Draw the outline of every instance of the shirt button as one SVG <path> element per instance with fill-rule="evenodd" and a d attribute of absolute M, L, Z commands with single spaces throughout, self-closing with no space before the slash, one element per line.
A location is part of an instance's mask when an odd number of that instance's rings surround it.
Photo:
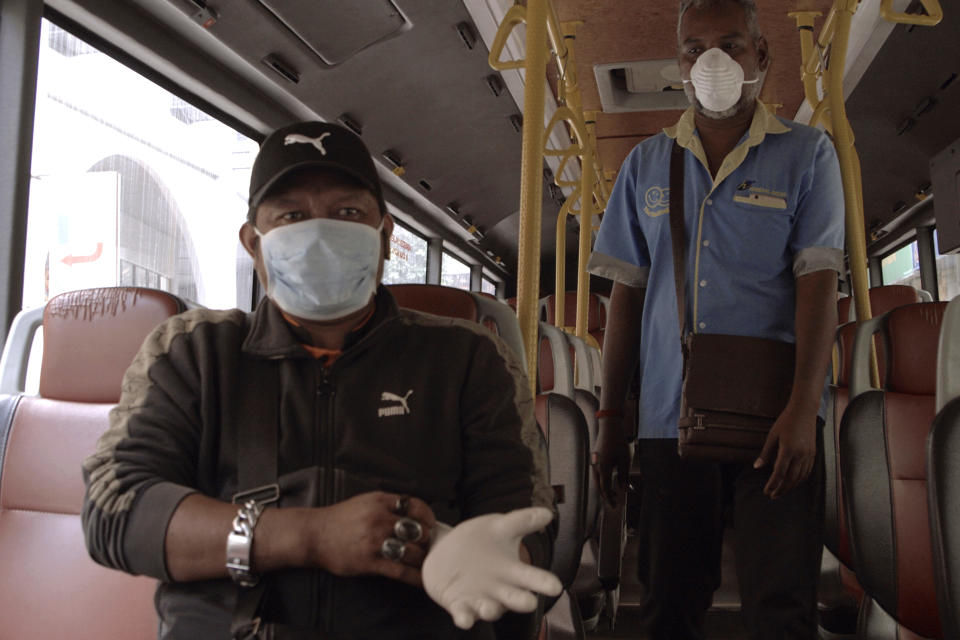
<path fill-rule="evenodd" d="M 699 282 L 700 287 L 705 287 L 707 284 L 707 280 L 704 279 Z"/>
<path fill-rule="evenodd" d="M 709 247 L 710 245 L 710 241 L 708 240 L 704 240 L 703 242 L 703 246 L 705 247 Z"/>
<path fill-rule="evenodd" d="M 705 329 L 706 327 L 706 323 L 704 322 L 700 322 L 698 326 L 699 326 L 700 329 Z"/>
<path fill-rule="evenodd" d="M 712 199 L 707 199 L 706 202 L 707 205 L 712 205 L 713 203 Z"/>

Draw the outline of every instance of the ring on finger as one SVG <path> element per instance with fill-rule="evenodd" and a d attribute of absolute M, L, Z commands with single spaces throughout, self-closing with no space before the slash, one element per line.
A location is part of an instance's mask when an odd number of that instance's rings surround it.
<path fill-rule="evenodd" d="M 383 557 L 394 562 L 401 562 L 405 556 L 406 550 L 406 546 L 404 542 L 396 538 L 391 537 L 384 540 L 381 546 L 380 552 Z"/>
<path fill-rule="evenodd" d="M 397 515 L 402 516 L 406 516 L 409 508 L 409 502 L 410 498 L 406 495 L 400 495 L 395 502 L 393 510 Z"/>
<path fill-rule="evenodd" d="M 401 517 L 395 523 L 393 529 L 395 535 L 397 539 L 404 541 L 416 542 L 420 539 L 423 533 L 423 527 L 419 522 L 411 518 Z"/>

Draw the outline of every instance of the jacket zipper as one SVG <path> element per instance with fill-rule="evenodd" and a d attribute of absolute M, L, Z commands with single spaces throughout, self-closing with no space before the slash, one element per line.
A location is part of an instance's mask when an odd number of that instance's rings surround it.
<path fill-rule="evenodd" d="M 316 452 L 316 457 L 318 461 L 322 460 L 324 472 L 324 483 L 321 500 L 323 506 L 328 506 L 334 502 L 334 406 L 335 389 L 330 376 L 330 367 L 322 366 L 321 371 L 321 380 L 316 389 L 317 405 L 317 418 L 318 436 L 316 440 L 317 447 L 325 450 Z M 333 611 L 333 577 L 328 571 L 323 574 L 323 597 L 324 601 L 320 610 L 324 611 L 323 629 L 327 631 L 331 630 L 331 623 Z"/>

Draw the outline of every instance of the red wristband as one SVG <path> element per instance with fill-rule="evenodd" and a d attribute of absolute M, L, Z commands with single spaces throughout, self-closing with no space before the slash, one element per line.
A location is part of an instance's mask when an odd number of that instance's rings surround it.
<path fill-rule="evenodd" d="M 623 417 L 623 411 L 619 409 L 603 409 L 596 412 L 595 416 L 599 419 L 607 417 Z"/>

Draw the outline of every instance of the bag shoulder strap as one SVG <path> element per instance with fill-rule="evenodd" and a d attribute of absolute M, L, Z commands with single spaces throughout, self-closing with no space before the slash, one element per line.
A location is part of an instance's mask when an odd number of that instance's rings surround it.
<path fill-rule="evenodd" d="M 686 244 L 684 218 L 684 150 L 675 139 L 671 151 L 669 209 L 671 238 L 672 242 L 674 274 L 681 341 L 683 341 L 686 328 L 685 274 L 686 254 Z"/>

